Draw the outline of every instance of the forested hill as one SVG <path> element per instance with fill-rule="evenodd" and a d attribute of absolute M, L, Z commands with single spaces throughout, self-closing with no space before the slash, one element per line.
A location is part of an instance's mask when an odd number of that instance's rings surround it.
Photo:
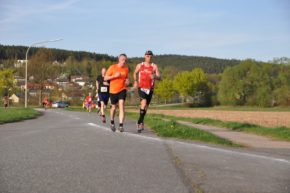
<path fill-rule="evenodd" d="M 223 72 L 226 67 L 234 66 L 240 63 L 240 60 L 235 60 L 221 59 L 209 57 L 194 56 L 174 55 L 155 55 L 153 61 L 158 64 L 159 64 L 160 68 L 166 68 L 173 69 L 177 71 L 187 70 L 191 70 L 196 67 L 200 67 L 207 73 L 219 73 Z M 85 59 L 92 59 L 98 61 L 102 60 L 111 61 L 116 61 L 117 58 L 106 54 L 99 54 L 90 52 L 80 51 L 74 51 L 58 49 L 52 49 L 51 50 L 55 60 L 62 62 L 66 61 L 69 56 L 73 56 L 77 61 L 81 61 Z M 25 59 L 25 55 L 28 47 L 26 46 L 15 46 L 1 45 L 0 43 L 0 61 L 7 60 L 21 59 Z M 129 58 L 128 62 L 131 67 L 140 62 L 143 61 L 143 58 L 135 58 Z M 32 47 L 29 53 L 29 57 L 36 53 L 39 48 Z"/>
<path fill-rule="evenodd" d="M 84 59 L 93 59 L 97 61 L 102 60 L 116 60 L 116 58 L 112 56 L 110 56 L 106 54 L 98 54 L 90 52 L 82 51 L 73 51 L 60 49 L 50 48 L 53 54 L 55 60 L 61 61 L 65 61 L 69 56 L 74 56 L 75 60 L 81 61 Z M 15 59 L 25 59 L 25 57 L 26 51 L 28 47 L 26 46 L 15 46 L 1 45 L 0 43 L 0 60 Z M 36 53 L 36 52 L 39 48 L 32 47 L 29 52 L 29 57 Z"/>
<path fill-rule="evenodd" d="M 171 66 L 176 68 L 179 70 L 191 70 L 196 67 L 200 67 L 201 68 L 207 73 L 219 73 L 223 72 L 226 67 L 229 67 L 237 65 L 242 61 L 238 60 L 235 60 L 221 59 L 209 57 L 194 56 L 174 55 L 158 55 L 154 56 L 154 62 L 158 64 L 159 64 L 160 67 L 164 68 L 167 66 Z M 144 58 L 131 58 L 130 61 L 134 62 L 132 63 L 137 63 L 141 62 Z"/>

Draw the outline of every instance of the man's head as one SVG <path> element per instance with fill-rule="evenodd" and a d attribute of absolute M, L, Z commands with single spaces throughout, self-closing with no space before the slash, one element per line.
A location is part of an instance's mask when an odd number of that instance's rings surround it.
<path fill-rule="evenodd" d="M 90 92 L 87 94 L 90 96 L 93 94 Z"/>
<path fill-rule="evenodd" d="M 106 68 L 102 68 L 101 72 L 103 77 L 104 75 L 105 77 L 106 72 Z"/>
<path fill-rule="evenodd" d="M 153 52 L 151 50 L 147 50 L 145 53 L 145 57 L 144 55 L 145 59 L 145 62 L 151 62 L 151 60 L 153 56 Z"/>
<path fill-rule="evenodd" d="M 120 54 L 118 58 L 118 63 L 120 66 L 124 66 L 126 64 L 127 56 L 126 54 Z"/>

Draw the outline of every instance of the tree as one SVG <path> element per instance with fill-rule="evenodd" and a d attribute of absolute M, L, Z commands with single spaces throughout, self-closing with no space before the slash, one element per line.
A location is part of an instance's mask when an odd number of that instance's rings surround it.
<path fill-rule="evenodd" d="M 175 90 L 177 90 L 180 95 L 181 96 L 185 98 L 190 95 L 193 85 L 192 86 L 191 76 L 190 72 L 186 71 L 182 72 L 180 72 L 175 76 L 173 84 Z"/>
<path fill-rule="evenodd" d="M 0 92 L 1 96 L 8 96 L 12 94 L 17 88 L 16 81 L 13 74 L 14 74 L 14 70 L 10 69 L 2 69 L 4 70 L 0 70 Z"/>
<path fill-rule="evenodd" d="M 275 83 L 275 89 L 273 92 L 274 101 L 275 105 L 284 106 L 289 106 L 290 104 L 290 66 L 281 66 L 280 68 L 280 72 Z"/>
<path fill-rule="evenodd" d="M 210 101 L 210 105 L 216 106 L 219 105 L 219 102 L 217 98 L 218 90 L 218 86 L 221 80 L 221 74 L 207 74 L 208 84 L 209 93 Z"/>
<path fill-rule="evenodd" d="M 245 105 L 256 106 L 269 107 L 274 105 L 280 101 L 279 103 L 283 104 L 287 103 L 288 99 L 287 98 L 288 94 L 282 94 L 279 88 L 283 88 L 287 91 L 286 87 L 290 86 L 290 67 L 282 65 L 275 65 L 268 63 L 259 62 L 252 60 L 247 60 L 242 62 L 238 65 L 234 67 L 226 69 L 222 75 L 222 79 L 219 86 L 218 98 L 222 105 Z"/>
<path fill-rule="evenodd" d="M 175 93 L 175 91 L 173 87 L 173 81 L 169 79 L 163 79 L 162 81 L 158 82 L 154 90 L 155 94 L 159 96 L 163 99 L 165 99 L 165 102 L 173 97 Z"/>
<path fill-rule="evenodd" d="M 34 56 L 32 56 L 29 62 L 28 68 L 29 74 L 29 76 L 33 76 L 33 82 L 39 84 L 40 86 L 39 105 L 41 104 L 42 98 L 42 93 L 44 89 L 44 85 L 47 80 L 54 76 L 55 76 L 55 72 L 54 68 L 52 64 L 52 53 L 50 50 L 46 49 L 39 49 Z"/>
<path fill-rule="evenodd" d="M 165 67 L 160 69 L 161 75 L 162 78 L 165 79 L 173 79 L 171 78 L 176 76 L 178 72 L 178 68 L 174 66 L 167 66 Z"/>
<path fill-rule="evenodd" d="M 282 58 L 275 58 L 271 61 L 270 62 L 274 64 L 281 64 L 290 65 L 290 58 L 284 57 L 280 57 Z"/>
<path fill-rule="evenodd" d="M 185 99 L 190 96 L 195 96 L 197 92 L 202 92 L 205 87 L 201 85 L 205 85 L 207 83 L 207 79 L 205 74 L 201 68 L 195 68 L 190 72 L 186 71 L 180 72 L 175 76 L 173 84 L 175 90 Z"/>
<path fill-rule="evenodd" d="M 69 77 L 73 75 L 82 75 L 84 72 L 84 67 L 79 64 L 79 63 L 74 56 L 75 55 L 70 55 L 72 56 L 69 56 L 65 62 L 66 66 L 66 72 L 67 72 Z"/>

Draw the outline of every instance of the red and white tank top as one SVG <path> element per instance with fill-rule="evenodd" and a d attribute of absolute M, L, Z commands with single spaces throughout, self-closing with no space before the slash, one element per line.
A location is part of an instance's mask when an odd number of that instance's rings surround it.
<path fill-rule="evenodd" d="M 155 71 L 154 65 L 152 62 L 151 65 L 147 66 L 142 62 L 139 71 L 139 86 L 140 88 L 149 89 L 153 89 L 154 85 L 154 82 L 153 75 Z"/>
<path fill-rule="evenodd" d="M 91 96 L 87 96 L 85 99 L 85 101 L 87 104 L 91 104 L 92 102 L 92 97 Z"/>

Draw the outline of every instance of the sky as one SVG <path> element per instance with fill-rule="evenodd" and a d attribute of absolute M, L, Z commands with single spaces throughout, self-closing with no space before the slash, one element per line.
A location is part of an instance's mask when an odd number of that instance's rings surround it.
<path fill-rule="evenodd" d="M 151 50 L 156 54 L 175 54 L 195 56 L 205 56 L 229 59 L 245 59 L 249 58 L 264 61 L 268 61 L 276 57 L 290 57 L 290 0 L 173 0 L 96 0 L 0 0 L 0 45 L 23 45 L 28 46 L 34 43 L 59 38 L 64 40 L 40 45 L 50 48 L 54 48 L 101 53 L 116 56 L 124 52 L 130 57 L 142 57 L 146 50 Z"/>

